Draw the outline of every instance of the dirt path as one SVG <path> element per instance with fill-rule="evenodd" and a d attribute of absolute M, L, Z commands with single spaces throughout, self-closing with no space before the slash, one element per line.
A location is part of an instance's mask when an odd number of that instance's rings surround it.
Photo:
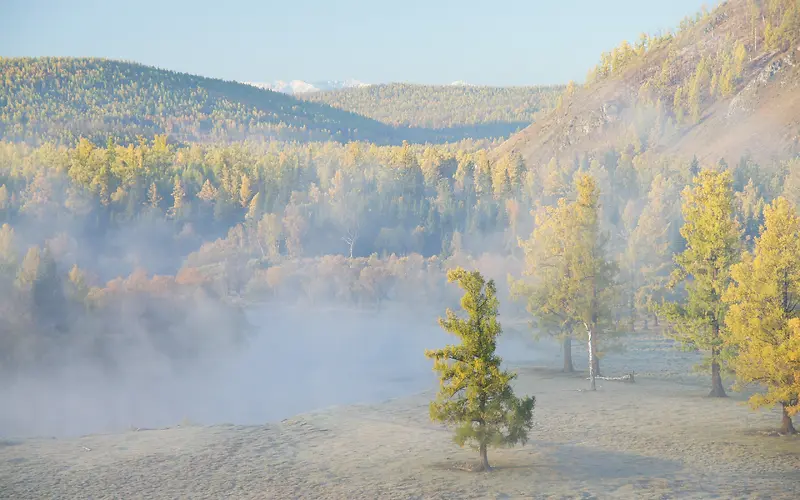
<path fill-rule="evenodd" d="M 533 439 L 524 447 L 489 452 L 494 471 L 487 474 L 465 472 L 458 467 L 477 458 L 475 453 L 452 444 L 450 433 L 427 420 L 428 392 L 375 405 L 343 407 L 302 415 L 274 425 L 185 427 L 58 440 L 40 439 L 0 443 L 0 498 L 37 498 L 473 498 L 800 498 L 800 438 L 767 435 L 779 422 L 778 411 L 752 412 L 738 395 L 726 400 L 707 399 L 703 379 L 686 376 L 677 381 L 639 375 L 635 384 L 602 381 L 596 394 L 578 390 L 587 387 L 581 375 L 567 375 L 548 368 L 520 368 L 517 392 L 537 395 Z M 658 350 L 649 347 L 655 367 Z M 607 365 L 609 373 L 616 367 L 612 359 Z"/>

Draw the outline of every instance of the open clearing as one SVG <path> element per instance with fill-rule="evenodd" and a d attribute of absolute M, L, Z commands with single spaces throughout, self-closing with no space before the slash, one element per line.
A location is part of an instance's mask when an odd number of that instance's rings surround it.
<path fill-rule="evenodd" d="M 546 366 L 518 366 L 517 393 L 536 394 L 535 425 L 529 444 L 519 448 L 490 451 L 491 473 L 473 473 L 462 470 L 477 459 L 477 454 L 452 444 L 449 432 L 428 420 L 427 405 L 433 391 L 370 405 L 344 406 L 305 414 L 274 424 L 259 426 L 189 426 L 62 439 L 31 439 L 0 442 L 0 497 L 7 498 L 459 498 L 800 498 L 800 438 L 779 436 L 769 433 L 781 423 L 778 411 L 751 412 L 740 393 L 722 401 L 705 398 L 707 379 L 687 374 L 692 356 L 674 351 L 658 338 L 644 336 L 633 339 L 626 353 L 609 354 L 602 368 L 607 375 L 621 374 L 632 368 L 637 370 L 636 383 L 600 382 L 597 393 L 586 392 L 585 374 L 562 374 L 557 358 Z M 584 363 L 576 348 L 576 363 Z"/>

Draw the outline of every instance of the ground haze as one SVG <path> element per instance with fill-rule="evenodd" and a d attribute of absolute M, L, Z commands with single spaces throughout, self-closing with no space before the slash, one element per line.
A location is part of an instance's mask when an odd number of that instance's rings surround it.
<path fill-rule="evenodd" d="M 642 335 L 629 342 L 628 353 L 609 354 L 603 367 L 607 374 L 637 370 L 636 383 L 600 382 L 597 393 L 586 393 L 585 374 L 561 374 L 557 352 L 541 356 L 534 366 L 519 366 L 515 391 L 520 395 L 535 394 L 538 402 L 532 439 L 525 447 L 493 452 L 494 471 L 486 475 L 463 471 L 477 460 L 475 452 L 452 445 L 450 432 L 428 421 L 428 404 L 434 390 L 374 404 L 339 407 L 308 413 L 267 425 L 248 426 L 222 425 L 207 427 L 189 425 L 58 440 L 49 439 L 5 440 L 0 447 L 0 481 L 3 497 L 23 499 L 53 496 L 105 498 L 172 498 L 183 495 L 201 498 L 486 498 L 796 498 L 800 493 L 800 439 L 773 436 L 778 411 L 751 412 L 740 393 L 722 401 L 706 398 L 705 379 L 689 373 L 691 358 L 675 351 L 671 343 L 656 336 Z M 584 362 L 576 349 L 576 362 Z"/>

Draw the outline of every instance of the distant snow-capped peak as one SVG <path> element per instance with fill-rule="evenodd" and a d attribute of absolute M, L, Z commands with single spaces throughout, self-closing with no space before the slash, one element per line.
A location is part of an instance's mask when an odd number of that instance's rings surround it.
<path fill-rule="evenodd" d="M 269 90 L 290 94 L 308 93 L 331 90 L 338 90 L 348 88 L 369 86 L 369 84 L 353 79 L 348 80 L 336 81 L 308 82 L 301 80 L 284 81 L 280 80 L 269 83 L 245 82 L 250 85 Z"/>

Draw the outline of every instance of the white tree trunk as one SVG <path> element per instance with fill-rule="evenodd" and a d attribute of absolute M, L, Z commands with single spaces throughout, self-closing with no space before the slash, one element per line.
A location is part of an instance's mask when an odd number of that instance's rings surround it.
<path fill-rule="evenodd" d="M 596 375 L 594 372 L 594 360 L 593 337 L 593 328 L 586 324 L 585 325 L 588 335 L 588 348 L 589 364 L 589 368 L 590 390 L 595 391 L 596 389 Z"/>

